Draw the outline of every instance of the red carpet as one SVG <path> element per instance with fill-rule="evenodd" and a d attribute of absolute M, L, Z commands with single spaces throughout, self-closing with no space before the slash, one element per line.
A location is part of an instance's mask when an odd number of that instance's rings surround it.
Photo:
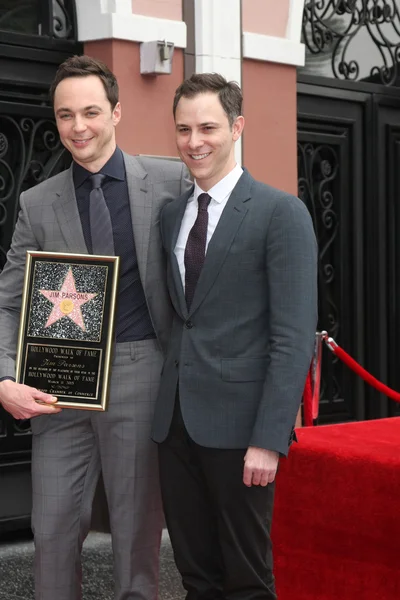
<path fill-rule="evenodd" d="M 299 444 L 293 444 L 288 461 L 282 460 L 278 478 L 272 535 L 274 544 L 275 570 L 279 600 L 400 600 L 400 418 L 298 429 Z"/>

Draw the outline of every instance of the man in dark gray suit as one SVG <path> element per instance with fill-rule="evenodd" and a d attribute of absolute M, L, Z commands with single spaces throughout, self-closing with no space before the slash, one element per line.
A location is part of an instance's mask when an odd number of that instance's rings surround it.
<path fill-rule="evenodd" d="M 61 140 L 74 159 L 70 169 L 21 194 L 19 216 L 5 268 L 0 278 L 0 403 L 16 418 L 32 418 L 33 444 L 32 456 L 33 506 L 32 522 L 35 539 L 35 574 L 36 600 L 79 600 L 81 596 L 81 547 L 89 529 L 93 496 L 101 467 L 108 501 L 114 556 L 115 600 L 157 600 L 158 556 L 163 520 L 159 490 L 156 446 L 150 439 L 150 427 L 172 315 L 165 279 L 165 269 L 158 224 L 161 206 L 184 191 L 184 168 L 181 163 L 128 156 L 116 146 L 115 129 L 121 117 L 117 80 L 104 64 L 85 56 L 69 59 L 59 67 L 52 89 L 56 120 Z M 14 381 L 16 345 L 26 250 L 107 254 L 112 246 L 121 260 L 116 327 L 116 348 L 113 362 L 108 412 L 103 413 L 71 409 L 60 411 L 51 396 Z M 100 205 L 92 205 L 92 198 L 100 200 L 110 225 L 109 235 L 99 239 L 93 224 Z M 95 196 L 91 195 L 92 188 L 98 189 Z"/>
<path fill-rule="evenodd" d="M 164 207 L 161 216 L 162 241 L 168 256 L 168 286 L 175 311 L 171 337 L 157 401 L 152 436 L 159 445 L 159 459 L 163 504 L 177 565 L 189 600 L 248 600 L 275 599 L 270 533 L 275 477 L 280 455 L 286 455 L 294 434 L 293 428 L 312 354 L 317 320 L 317 247 L 310 216 L 300 200 L 286 193 L 254 180 L 249 173 L 235 163 L 234 147 L 244 128 L 241 88 L 217 74 L 198 74 L 183 83 L 176 91 L 174 106 L 178 152 L 195 178 L 195 187 Z"/>

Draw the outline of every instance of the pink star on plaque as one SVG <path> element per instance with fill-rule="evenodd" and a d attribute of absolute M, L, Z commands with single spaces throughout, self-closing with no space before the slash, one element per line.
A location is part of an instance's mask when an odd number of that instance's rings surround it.
<path fill-rule="evenodd" d="M 47 328 L 65 316 L 69 318 L 84 331 L 86 331 L 81 310 L 81 306 L 95 297 L 98 293 L 77 292 L 75 281 L 70 267 L 60 290 L 39 290 L 54 306 L 45 326 Z"/>

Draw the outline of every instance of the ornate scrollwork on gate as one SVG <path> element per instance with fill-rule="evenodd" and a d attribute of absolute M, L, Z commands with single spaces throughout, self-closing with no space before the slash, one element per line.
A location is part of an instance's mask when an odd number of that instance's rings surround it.
<path fill-rule="evenodd" d="M 392 85 L 399 74 L 400 48 L 400 10 L 398 0 L 306 0 L 304 9 L 302 30 L 304 43 L 311 63 L 312 57 L 325 55 L 330 58 L 332 75 L 336 78 L 350 80 L 369 79 L 385 85 Z"/>
<path fill-rule="evenodd" d="M 339 309 L 338 286 L 337 244 L 339 231 L 339 217 L 335 203 L 335 188 L 338 183 L 339 161 L 336 151 L 333 147 L 323 144 L 315 144 L 308 142 L 300 143 L 298 145 L 298 194 L 309 210 L 312 218 L 319 248 L 319 300 L 320 328 L 328 330 L 330 335 L 336 339 L 340 337 Z M 336 366 L 337 359 L 332 357 L 332 372 L 326 377 L 326 368 L 323 367 L 321 385 L 321 398 L 325 398 L 326 390 L 326 380 L 330 381 L 330 397 L 337 399 L 342 397 Z"/>
<path fill-rule="evenodd" d="M 36 119 L 29 117 L 16 117 L 4 114 L 0 119 L 0 269 L 4 266 L 16 220 L 18 215 L 19 205 L 18 199 L 21 192 L 31 187 L 66 168 L 70 159 L 61 144 L 54 121 L 48 118 Z M 7 435 L 7 431 L 12 431 L 14 436 L 30 435 L 30 426 L 28 421 L 24 422 L 15 421 L 10 418 L 6 421 L 0 417 L 0 437 Z"/>
<path fill-rule="evenodd" d="M 52 0 L 53 18 L 53 33 L 54 37 L 59 38 L 70 39 L 73 35 L 73 22 L 74 22 L 71 2 L 66 2 L 63 0 Z"/>
<path fill-rule="evenodd" d="M 35 119 L 26 117 L 16 118 L 6 115 L 0 117 L 0 269 L 4 266 L 6 253 L 8 250 L 18 213 L 19 205 L 18 201 L 20 193 L 65 168 L 66 164 L 66 158 L 64 149 L 60 142 L 55 123 L 49 119 Z"/>

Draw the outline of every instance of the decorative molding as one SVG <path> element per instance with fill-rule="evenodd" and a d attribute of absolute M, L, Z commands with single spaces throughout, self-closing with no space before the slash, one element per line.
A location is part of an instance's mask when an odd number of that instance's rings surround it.
<path fill-rule="evenodd" d="M 194 0 L 195 57 L 195 65 L 196 73 L 209 72 L 218 72 L 227 79 L 235 81 L 241 86 L 241 0 L 227 0 L 223 2 L 219 0 Z M 235 146 L 235 156 L 238 163 L 242 164 L 242 140 L 238 139 Z"/>
<path fill-rule="evenodd" d="M 126 0 L 77 0 L 76 5 L 78 32 L 78 40 L 82 42 L 107 39 L 117 39 L 138 42 L 165 40 L 173 43 L 176 48 L 186 48 L 186 24 L 181 21 L 176 21 L 133 14 L 131 8 L 131 3 Z"/>
<path fill-rule="evenodd" d="M 242 42 L 243 44 L 243 58 L 246 58 L 263 61 L 295 66 L 304 66 L 305 62 L 305 46 L 301 42 L 301 35 L 305 0 L 288 0 L 289 4 L 289 12 L 285 37 L 278 37 L 247 32 L 243 32 Z"/>
<path fill-rule="evenodd" d="M 229 0 L 229 9 L 227 9 L 226 3 L 209 0 L 195 0 L 195 42 L 196 72 L 216 72 L 220 73 L 229 80 L 234 80 L 241 84 L 241 29 L 240 12 L 241 5 L 240 0 Z"/>
<path fill-rule="evenodd" d="M 128 15 L 132 14 L 132 0 L 101 0 L 101 4 L 102 12 L 116 13 Z"/>
<path fill-rule="evenodd" d="M 243 58 L 258 60 L 296 66 L 304 66 L 305 62 L 305 48 L 304 44 L 287 39 L 247 32 L 243 32 Z"/>
<path fill-rule="evenodd" d="M 286 30 L 286 39 L 295 42 L 300 43 L 301 39 L 302 24 L 304 8 L 305 0 L 289 0 L 289 13 L 287 25 Z"/>
<path fill-rule="evenodd" d="M 240 0 L 229 0 L 229 4 L 226 2 L 218 2 L 214 0 L 195 0 L 195 22 L 196 28 L 195 32 L 196 54 L 201 55 L 213 55 L 219 57 L 241 60 L 241 45 L 240 41 L 241 23 L 241 4 Z"/>

